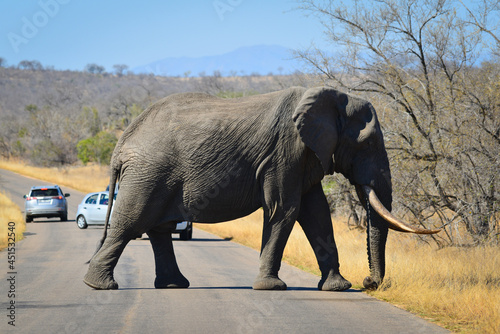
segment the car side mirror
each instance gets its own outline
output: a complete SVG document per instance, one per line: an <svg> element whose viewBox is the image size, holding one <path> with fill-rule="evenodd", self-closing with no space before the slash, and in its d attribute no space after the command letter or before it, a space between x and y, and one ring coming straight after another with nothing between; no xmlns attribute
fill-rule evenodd
<svg viewBox="0 0 500 334"><path fill-rule="evenodd" d="M63 195L66 197L70 197L70 195L71 194L67 193Z"/></svg>
<svg viewBox="0 0 500 334"><path fill-rule="evenodd" d="M25 200L28 196L29 195L24 195L23 197Z"/></svg>

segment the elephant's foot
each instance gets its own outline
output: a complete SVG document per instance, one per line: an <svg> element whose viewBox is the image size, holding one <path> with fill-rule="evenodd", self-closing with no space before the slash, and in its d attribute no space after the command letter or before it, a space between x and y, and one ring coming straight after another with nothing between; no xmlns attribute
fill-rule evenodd
<svg viewBox="0 0 500 334"><path fill-rule="evenodd" d="M95 275L92 271L91 273L90 268L83 280L84 283L90 287L99 290L114 290L118 289L118 284L114 279L112 275Z"/></svg>
<svg viewBox="0 0 500 334"><path fill-rule="evenodd" d="M276 276L258 276L253 285L253 289L256 290L285 290L287 289L287 285L280 279Z"/></svg>
<svg viewBox="0 0 500 334"><path fill-rule="evenodd" d="M154 283L155 288L159 289L174 288L188 288L190 284L188 280L180 273L178 273L178 274L174 276L175 275L161 276L163 277L157 276Z"/></svg>
<svg viewBox="0 0 500 334"><path fill-rule="evenodd" d="M327 279L322 278L319 283L318 285L318 289L324 291L344 291L348 289L352 286L352 284L344 278L342 276L339 272L335 274L331 273L325 278Z"/></svg>
<svg viewBox="0 0 500 334"><path fill-rule="evenodd" d="M381 283L381 281L378 281L374 279L370 276L368 276L364 279L363 283L364 287L368 290L376 290L379 286Z"/></svg>

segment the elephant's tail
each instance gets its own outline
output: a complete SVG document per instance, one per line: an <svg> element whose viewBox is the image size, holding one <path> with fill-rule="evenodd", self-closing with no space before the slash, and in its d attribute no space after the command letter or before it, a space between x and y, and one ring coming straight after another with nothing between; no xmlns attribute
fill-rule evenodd
<svg viewBox="0 0 500 334"><path fill-rule="evenodd" d="M114 200L115 189L117 184L117 180L119 179L121 166L112 166L111 171L109 187L109 197L107 213L106 215L103 235L98 244L97 248L92 257L86 264L89 264L92 259L97 253L101 248L106 238L112 209Z"/></svg>

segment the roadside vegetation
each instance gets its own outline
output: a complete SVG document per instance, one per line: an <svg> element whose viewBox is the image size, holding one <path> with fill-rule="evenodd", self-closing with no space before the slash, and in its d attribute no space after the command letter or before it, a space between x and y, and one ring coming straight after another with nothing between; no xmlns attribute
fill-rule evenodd
<svg viewBox="0 0 500 334"><path fill-rule="evenodd" d="M4 193L0 191L0 250L8 247L9 243L13 243L11 238L9 241L9 234L12 239L12 232L15 234L15 243L23 238L23 234L25 230L25 223L24 218L18 206L12 202L8 196ZM7 261L7 258L4 259Z"/></svg>
<svg viewBox="0 0 500 334"><path fill-rule="evenodd" d="M481 0L470 2L458 0L435 0L423 1L405 0L355 1L355 5L347 7L336 1L300 0L300 9L309 15L317 16L335 53L313 48L295 52L309 66L310 70L321 75L324 83L366 98L374 105L382 125L391 166L396 215L424 226L444 229L430 240L441 247L452 245L468 246L500 244L500 103L500 27L497 23L500 19L500 2L496 0ZM364 221L356 212L362 212L360 207L345 190L340 208L347 207L354 223ZM349 189L345 180L337 178L338 189Z"/></svg>
<svg viewBox="0 0 500 334"><path fill-rule="evenodd" d="M109 182L109 167L96 165L80 166L48 167L35 167L18 160L4 160L0 159L0 168L18 173L27 176L47 181L47 183L51 183L72 188L85 193L105 190Z"/></svg>

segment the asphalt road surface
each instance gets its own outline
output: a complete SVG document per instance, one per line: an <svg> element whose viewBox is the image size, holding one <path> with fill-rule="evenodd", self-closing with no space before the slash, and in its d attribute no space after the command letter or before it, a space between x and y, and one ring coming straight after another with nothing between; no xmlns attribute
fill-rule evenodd
<svg viewBox="0 0 500 334"><path fill-rule="evenodd" d="M0 333L255 333L446 333L444 329L384 302L379 301L355 289L344 292L320 292L316 288L319 278L284 264L279 275L289 286L288 291L255 291L250 289L259 269L259 252L195 229L192 241L175 240L174 245L180 268L192 285L187 289L157 290L153 288L154 274L154 261L151 246L147 238L131 241L125 250L115 270L115 276L121 288L117 291L94 291L81 282L88 266L83 263L90 258L103 231L102 227L90 227L85 230L78 229L74 220L77 206L85 194L62 186L63 192L70 192L68 222L39 219L27 225L25 239L16 243L14 269L9 268L7 251L0 252L0 294L1 298ZM24 177L0 169L0 191L4 191L23 209L23 196L32 185L42 185L46 182Z"/></svg>

